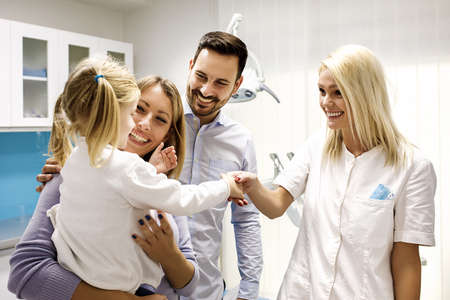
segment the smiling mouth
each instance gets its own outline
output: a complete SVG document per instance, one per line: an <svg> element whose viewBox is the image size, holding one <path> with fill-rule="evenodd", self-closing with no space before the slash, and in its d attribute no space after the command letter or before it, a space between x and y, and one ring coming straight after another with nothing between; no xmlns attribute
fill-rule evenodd
<svg viewBox="0 0 450 300"><path fill-rule="evenodd" d="M149 142L149 139L145 139L145 138L139 135L135 132L132 131L129 135L129 138L130 136L132 140L141 144L144 144Z"/></svg>
<svg viewBox="0 0 450 300"><path fill-rule="evenodd" d="M218 102L218 99L215 97L205 97L198 91L195 92L196 101L199 106L203 108L207 108L209 106L213 103Z"/></svg>
<svg viewBox="0 0 450 300"><path fill-rule="evenodd" d="M342 111L338 112L326 112L327 118L331 120L337 119L344 115L344 112Z"/></svg>

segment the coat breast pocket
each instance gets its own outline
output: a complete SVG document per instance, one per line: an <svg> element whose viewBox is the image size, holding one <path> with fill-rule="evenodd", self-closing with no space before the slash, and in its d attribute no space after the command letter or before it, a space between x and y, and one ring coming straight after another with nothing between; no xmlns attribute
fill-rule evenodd
<svg viewBox="0 0 450 300"><path fill-rule="evenodd" d="M382 247L388 247L392 242L394 230L394 203L393 199L380 200L369 198L361 198L357 197L354 200L350 208L350 229L352 240L361 247L377 248Z"/></svg>

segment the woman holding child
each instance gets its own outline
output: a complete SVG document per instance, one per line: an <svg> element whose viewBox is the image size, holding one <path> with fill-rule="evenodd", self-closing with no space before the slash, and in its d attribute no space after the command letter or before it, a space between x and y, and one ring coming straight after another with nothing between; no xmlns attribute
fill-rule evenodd
<svg viewBox="0 0 450 300"><path fill-rule="evenodd" d="M104 71L94 75L86 83L96 89L101 85L106 85L106 92L93 92L94 97L107 95L111 85L121 108L119 122L119 134L127 133L127 140L116 140L118 147L121 143L126 143L124 150L135 153L154 163L157 171L166 172L169 177L177 178L181 170L182 163L177 165L173 147L162 150L162 143L173 145L181 162L184 155L184 124L181 100L178 91L172 83L158 77L148 77L139 81L139 88L142 94L131 112L130 99L121 106L120 99L124 97L117 88L129 77L126 73L121 74L113 63L108 62L101 64ZM10 260L11 270L8 287L17 296L27 299L75 299L135 299L135 295L126 292L97 288L84 282L76 275L60 265L59 248L61 244L58 238L65 235L63 230L55 237L54 226L59 225L57 215L52 215L55 206L59 201L59 187L62 183L61 177L57 176L48 183L42 193L34 215L28 227ZM130 232L128 238L135 241L153 261L160 265L164 276L158 286L143 285L136 291L136 295L148 295L142 299L175 299L180 295L189 296L198 278L198 273L185 217L177 217L152 211L139 220L140 235ZM67 156L67 144L62 146L54 128L50 145L58 163L74 160L74 156ZM98 162L107 164L109 158L105 158L101 151L99 157L92 156L90 150L89 157L91 165ZM176 184L169 181L166 185L164 177L156 177L162 188ZM195 205L199 206L203 197L208 196L203 192L197 196ZM82 136L87 132L86 124L81 122L74 125L80 125ZM114 159L126 155L109 151L108 155ZM126 120L131 115L136 125L129 134L131 122ZM217 184L225 190L231 179ZM151 174L153 168L142 165L141 170L149 169ZM108 74L106 65L116 70ZM75 149L75 159L83 149ZM115 232L110 232L105 228L105 234L114 236ZM69 96L65 93L59 100L64 101ZM197 188L193 186L187 193L195 192ZM99 275L106 271L102 268L97 271ZM89 142L87 137L81 140L81 147L84 141ZM98 134L105 135L105 130L100 130ZM130 180L138 178L143 174L138 174ZM65 107L66 117L70 108ZM54 218L49 220L47 214ZM117 219L118 224L124 220ZM117 101L113 98L106 101ZM73 118L69 115L69 119L73 122ZM185 204L192 205L187 200ZM52 241L57 243L57 249ZM87 147L91 150L96 147Z"/></svg>

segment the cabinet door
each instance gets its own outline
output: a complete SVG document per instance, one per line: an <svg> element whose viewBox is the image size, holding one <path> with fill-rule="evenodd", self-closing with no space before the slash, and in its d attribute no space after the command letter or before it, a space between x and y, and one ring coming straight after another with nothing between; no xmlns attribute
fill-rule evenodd
<svg viewBox="0 0 450 300"><path fill-rule="evenodd" d="M77 65L79 62L88 57L92 57L99 52L99 38L91 36L80 34L64 31L59 31L59 61L58 65L59 71L58 96L63 91L65 83L69 75Z"/></svg>
<svg viewBox="0 0 450 300"><path fill-rule="evenodd" d="M0 101L0 126L11 126L11 72L10 57L11 49L10 28L10 24L8 21L0 19L0 40L3 40L5 44L0 48L0 90L2 94Z"/></svg>
<svg viewBox="0 0 450 300"><path fill-rule="evenodd" d="M100 50L103 54L111 56L116 59L124 63L128 68L130 72L133 72L133 45L129 43L121 42L112 40L104 39L100 39Z"/></svg>
<svg viewBox="0 0 450 300"><path fill-rule="evenodd" d="M51 126L53 108L57 95L58 76L57 71L57 31L49 28L16 22L11 22L11 31L12 51L11 55L12 67L12 125L22 127L30 127Z"/></svg>

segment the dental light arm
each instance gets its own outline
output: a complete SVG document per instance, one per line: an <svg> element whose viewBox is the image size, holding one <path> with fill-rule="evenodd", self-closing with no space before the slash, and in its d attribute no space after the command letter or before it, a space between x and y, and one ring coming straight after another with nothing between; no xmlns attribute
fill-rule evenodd
<svg viewBox="0 0 450 300"><path fill-rule="evenodd" d="M278 103L280 103L280 100L279 99L273 91L265 84L261 82L260 85L260 87L261 91L265 91L271 95L276 101Z"/></svg>
<svg viewBox="0 0 450 300"><path fill-rule="evenodd" d="M244 102L252 100L256 97L257 92L265 91L269 94L275 99L277 103L281 103L279 99L274 92L264 83L265 81L264 74L261 66L258 60L252 51L248 50L248 56L254 63L256 70L253 68L248 66L244 69L243 73L244 81L239 89L236 94L234 94L230 100L230 103L237 103ZM243 20L243 16L241 14L235 13L232 17L226 31L238 37L237 30L240 24Z"/></svg>
<svg viewBox="0 0 450 300"><path fill-rule="evenodd" d="M233 14L232 18L227 28L226 32L230 33L236 36L238 36L237 33L237 29L240 24L241 21L242 23L243 17L241 14L236 13L234 14Z"/></svg>

